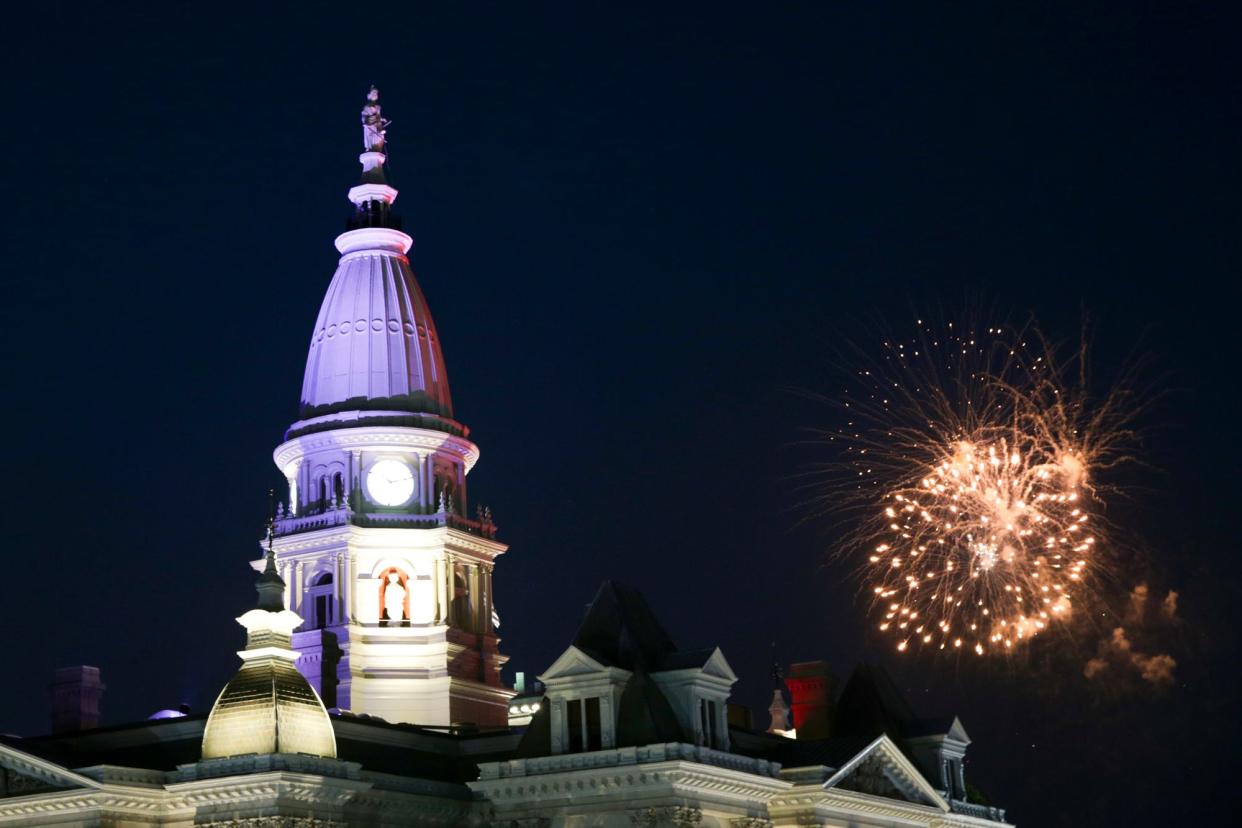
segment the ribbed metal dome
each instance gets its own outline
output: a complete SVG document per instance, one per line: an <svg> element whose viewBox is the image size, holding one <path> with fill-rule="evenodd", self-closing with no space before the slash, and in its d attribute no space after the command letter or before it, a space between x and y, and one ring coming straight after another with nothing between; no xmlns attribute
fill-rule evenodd
<svg viewBox="0 0 1242 828"><path fill-rule="evenodd" d="M213 707L204 728L201 758L208 759L251 754L296 753L332 758L336 756L335 734L330 718L319 696L295 666L298 653L292 649L291 634L303 621L297 614L284 608L282 594L285 586L276 569L274 555L269 546L265 569L258 581L259 605L236 620L247 629L247 646L239 654L243 660L242 668L225 687Z"/></svg>
<svg viewBox="0 0 1242 828"><path fill-rule="evenodd" d="M302 392L303 416L353 408L384 408L452 416L452 405L442 351L431 315L405 254L412 242L409 236L392 228L375 227L352 230L337 238L337 247L344 254L328 289L312 334Z"/></svg>
<svg viewBox="0 0 1242 828"><path fill-rule="evenodd" d="M336 757L335 737L331 721L322 703L308 682L289 660L277 657L246 661L235 677L227 684L215 704L205 726L202 751L203 759L249 754L298 753L326 757Z"/></svg>

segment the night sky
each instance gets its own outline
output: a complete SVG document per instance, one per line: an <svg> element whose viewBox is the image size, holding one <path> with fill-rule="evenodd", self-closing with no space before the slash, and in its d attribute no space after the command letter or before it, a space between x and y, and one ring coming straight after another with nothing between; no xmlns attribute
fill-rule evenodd
<svg viewBox="0 0 1242 828"><path fill-rule="evenodd" d="M538 674L562 651L600 581L612 577L642 589L681 646L720 645L741 679L735 693L766 726L770 662L826 658L842 680L859 659L882 661L924 715L958 712L973 740L967 777L1021 825L1175 825L1216 816L1237 768L1238 490L1236 312L1240 219L1239 25L1219 7L1183 3L715 4L669 13L583 3L533 10L466 3L355 5L202 15L165 3L143 11L53 3L7 15L0 50L5 98L3 265L6 458L3 480L5 661L0 689L0 731L30 734L46 729L46 687L54 666L87 663L103 668L105 721L121 723L182 702L204 712L235 669L243 632L232 619L249 606L268 488L281 484L270 454L296 416L306 350L358 174L359 108L373 82L391 119L389 167L418 275L443 339L457 413L483 451L470 483L473 501L491 506L509 550L496 569L496 593L509 669ZM905 327L916 310L982 300L1070 340L1091 319L1101 382L1137 353L1160 397L1145 421L1144 467L1124 472L1133 497L1112 513L1136 541L1113 599L1144 582L1155 597L1178 591L1179 617L1145 632L1141 645L1177 659L1174 683L1160 686L1119 670L1107 681L1083 677L1098 628L1013 662L899 657L869 629L849 568L830 560L836 529L801 506L800 477L825 449L806 440L841 416L816 398L838 387L834 357L846 339L867 341L869 319Z"/></svg>

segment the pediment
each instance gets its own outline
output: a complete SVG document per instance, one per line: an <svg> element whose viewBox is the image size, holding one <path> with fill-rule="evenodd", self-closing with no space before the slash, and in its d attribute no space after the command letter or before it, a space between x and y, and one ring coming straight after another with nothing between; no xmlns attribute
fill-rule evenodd
<svg viewBox="0 0 1242 828"><path fill-rule="evenodd" d="M734 683L739 679L725 658L721 650L716 648L702 668L703 672L709 675Z"/></svg>
<svg viewBox="0 0 1242 828"><path fill-rule="evenodd" d="M971 741L960 720L956 717L954 717L952 724L947 734L947 738L964 744L969 745Z"/></svg>
<svg viewBox="0 0 1242 828"><path fill-rule="evenodd" d="M0 744L0 798L7 798L80 789L99 789L99 783L56 764L23 752L4 744Z"/></svg>
<svg viewBox="0 0 1242 828"><path fill-rule="evenodd" d="M824 783L824 788L846 790L938 808L943 811L950 810L948 804L887 736L882 735L844 765Z"/></svg>
<svg viewBox="0 0 1242 828"><path fill-rule="evenodd" d="M572 644L546 671L538 677L540 681L547 682L552 680L582 675L598 674L609 670L608 666L593 658Z"/></svg>

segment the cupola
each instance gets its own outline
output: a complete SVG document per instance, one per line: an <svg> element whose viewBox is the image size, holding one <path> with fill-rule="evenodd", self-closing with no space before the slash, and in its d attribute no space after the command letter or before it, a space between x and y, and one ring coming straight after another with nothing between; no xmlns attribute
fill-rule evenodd
<svg viewBox="0 0 1242 828"><path fill-rule="evenodd" d="M299 615L284 608L283 597L285 585L276 569L274 554L269 547L265 568L256 585L259 598L257 606L236 620L247 630L247 648L239 652L243 664L236 676L227 684L214 704L205 727L202 745L202 759L208 759L251 754L304 754L332 758L336 757L335 735L330 718L319 696L295 666L299 654L292 649L292 632L303 622Z"/></svg>

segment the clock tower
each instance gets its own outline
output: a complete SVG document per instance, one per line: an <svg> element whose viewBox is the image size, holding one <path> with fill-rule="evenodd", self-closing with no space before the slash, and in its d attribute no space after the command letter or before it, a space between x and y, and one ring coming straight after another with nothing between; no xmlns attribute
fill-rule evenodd
<svg viewBox="0 0 1242 828"><path fill-rule="evenodd" d="M440 339L407 257L413 242L391 210L397 192L386 179L386 122L373 87L362 111L363 144L361 181L348 194L354 208L345 231L334 242L341 256L312 331L301 397L301 413L273 454L277 466L288 482L288 505L277 506L274 546L276 564L287 588L287 606L305 620L293 637L298 667L330 707L429 727L456 724L505 725L511 691L501 686L496 614L492 593L492 567L507 547L498 541L489 510L470 506L466 477L480 456L467 428L454 417Z"/></svg>

